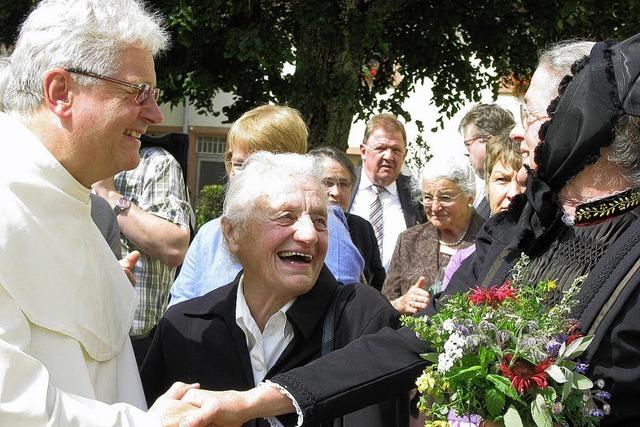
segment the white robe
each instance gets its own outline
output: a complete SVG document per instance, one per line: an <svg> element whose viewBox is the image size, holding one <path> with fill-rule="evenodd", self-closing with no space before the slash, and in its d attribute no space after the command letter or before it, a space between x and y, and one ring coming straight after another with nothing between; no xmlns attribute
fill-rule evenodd
<svg viewBox="0 0 640 427"><path fill-rule="evenodd" d="M128 333L137 301L135 293L104 239L91 219L89 190L74 179L40 142L16 118L0 114L0 253L0 426L158 426L160 421L145 413L146 405Z"/></svg>

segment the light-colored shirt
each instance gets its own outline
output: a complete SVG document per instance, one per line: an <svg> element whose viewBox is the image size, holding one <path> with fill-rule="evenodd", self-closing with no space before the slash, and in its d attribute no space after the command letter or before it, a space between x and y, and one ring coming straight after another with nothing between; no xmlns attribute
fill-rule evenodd
<svg viewBox="0 0 640 427"><path fill-rule="evenodd" d="M381 191L379 195L383 213L383 234L382 265L387 272L388 270L399 234L407 228L400 202L396 181L385 187L385 191ZM373 188L373 184L369 179L364 169L361 175L360 183L351 208L349 212L364 218L369 221L370 219L370 206L374 200L375 194Z"/></svg>
<svg viewBox="0 0 640 427"><path fill-rule="evenodd" d="M170 306L189 299L203 295L233 281L242 268L240 264L228 251L220 226L220 217L208 222L200 228L189 248L179 274L171 288L171 297ZM339 207L335 206L329 210L328 215L329 244L325 264L340 283L358 283L364 267L364 261L359 251L353 244L345 223L344 215Z"/></svg>
<svg viewBox="0 0 640 427"><path fill-rule="evenodd" d="M146 212L152 214L172 223L188 228L192 211L185 185L181 168L176 159L167 150L157 147L147 147L140 150L140 163L135 169L117 174L114 179L116 190ZM175 277L176 268L165 264L145 253L123 234L121 234L123 257L134 250L140 250L141 255L133 270L136 281L135 289L138 294L138 303L130 332L133 337L147 334L156 325L166 309L169 291Z"/></svg>
<svg viewBox="0 0 640 427"><path fill-rule="evenodd" d="M476 174L474 174L475 180L475 187L476 191L474 200L473 205L474 208L478 208L479 205L485 197L486 196L485 187L486 184L484 179L480 177Z"/></svg>
<svg viewBox="0 0 640 427"><path fill-rule="evenodd" d="M270 317L265 325L264 330L261 332L256 322L252 316L244 295L244 276L239 281L236 300L236 323L244 333L249 354L254 378L254 384L258 384L265 379L267 373L275 364L288 345L292 340L294 335L292 326L288 320L286 312L294 304L295 298L288 302Z"/></svg>
<svg viewBox="0 0 640 427"><path fill-rule="evenodd" d="M0 126L3 130L3 140L0 146L0 393L0 425L25 427L51 425L132 426L159 426L159 421L145 413L146 405L128 333L135 307L135 293L108 245L91 219L89 189L80 184L16 118L0 114Z"/></svg>

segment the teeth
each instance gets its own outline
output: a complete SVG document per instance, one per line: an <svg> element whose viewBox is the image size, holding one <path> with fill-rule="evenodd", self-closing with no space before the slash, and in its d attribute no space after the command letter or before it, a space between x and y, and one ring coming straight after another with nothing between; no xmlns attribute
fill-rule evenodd
<svg viewBox="0 0 640 427"><path fill-rule="evenodd" d="M299 256L304 258L308 261L311 261L313 257L314 256L302 253L290 251L284 251L279 253L280 256L283 257Z"/></svg>
<svg viewBox="0 0 640 427"><path fill-rule="evenodd" d="M128 129L124 131L124 134L130 136L134 138L140 138L142 134L132 130L128 130Z"/></svg>

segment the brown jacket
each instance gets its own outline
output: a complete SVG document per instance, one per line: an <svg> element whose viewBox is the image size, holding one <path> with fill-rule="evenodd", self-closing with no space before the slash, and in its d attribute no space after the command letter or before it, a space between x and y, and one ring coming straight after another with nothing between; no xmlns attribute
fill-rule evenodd
<svg viewBox="0 0 640 427"><path fill-rule="evenodd" d="M383 293L391 302L404 294L410 287L414 285L420 276L425 276L428 289L444 270L451 256L441 253L437 230L431 223L427 222L407 229L399 235L382 290ZM464 248L473 244L476 236L485 220L474 211L468 231L464 239L456 249Z"/></svg>

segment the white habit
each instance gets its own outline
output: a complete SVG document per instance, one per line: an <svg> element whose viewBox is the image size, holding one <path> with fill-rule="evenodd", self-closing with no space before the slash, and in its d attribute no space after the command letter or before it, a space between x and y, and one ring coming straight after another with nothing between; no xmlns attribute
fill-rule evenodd
<svg viewBox="0 0 640 427"><path fill-rule="evenodd" d="M128 333L136 304L135 293L104 239L91 220L89 190L75 180L38 140L15 118L2 114L0 120L3 137L0 141L0 426L158 426L160 421L144 413L146 405Z"/></svg>

